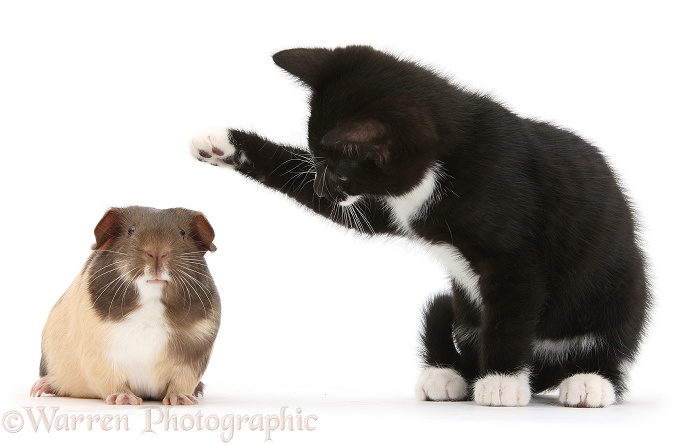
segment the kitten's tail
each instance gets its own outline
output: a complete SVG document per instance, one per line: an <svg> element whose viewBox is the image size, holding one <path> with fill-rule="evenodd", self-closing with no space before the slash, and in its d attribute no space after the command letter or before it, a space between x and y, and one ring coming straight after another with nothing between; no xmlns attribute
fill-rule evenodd
<svg viewBox="0 0 689 445"><path fill-rule="evenodd" d="M460 357L455 345L453 338L453 326L454 314L452 302L452 296L448 294L443 294L432 298L427 304L423 311L423 323L421 335L421 355L424 362L427 366L440 367L448 367L453 368L459 372L459 363Z"/></svg>

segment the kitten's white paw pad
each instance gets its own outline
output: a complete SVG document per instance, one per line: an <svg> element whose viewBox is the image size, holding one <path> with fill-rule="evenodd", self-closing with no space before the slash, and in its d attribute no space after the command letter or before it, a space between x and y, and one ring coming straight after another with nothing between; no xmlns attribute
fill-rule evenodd
<svg viewBox="0 0 689 445"><path fill-rule="evenodd" d="M130 393L122 393L120 394L112 394L108 396L105 400L109 405L140 405L144 402L142 399Z"/></svg>
<svg viewBox="0 0 689 445"><path fill-rule="evenodd" d="M195 396L179 393L170 393L165 396L162 402L165 405L194 405L198 404L198 400Z"/></svg>
<svg viewBox="0 0 689 445"><path fill-rule="evenodd" d="M456 401L465 399L467 395L467 384L463 377L453 369L448 368L428 367L420 376L417 382L415 392L418 399L424 401Z"/></svg>
<svg viewBox="0 0 689 445"><path fill-rule="evenodd" d="M486 376L480 379L475 383L474 390L474 399L477 404L488 406L524 406L528 404L531 397L531 393L529 383L529 378L527 373L521 373L516 375L509 375L495 374Z"/></svg>
<svg viewBox="0 0 689 445"><path fill-rule="evenodd" d="M607 379L596 374L576 374L566 379L560 384L559 391L559 400L564 406L585 408L604 407L612 405L615 401L615 394L613 386Z"/></svg>
<svg viewBox="0 0 689 445"><path fill-rule="evenodd" d="M223 129L218 130L212 130L200 133L194 136L190 143L190 148L193 156L199 161L208 163L215 166L222 166L233 167L238 163L245 162L246 158L245 154L237 149L230 141L231 137L229 130Z"/></svg>

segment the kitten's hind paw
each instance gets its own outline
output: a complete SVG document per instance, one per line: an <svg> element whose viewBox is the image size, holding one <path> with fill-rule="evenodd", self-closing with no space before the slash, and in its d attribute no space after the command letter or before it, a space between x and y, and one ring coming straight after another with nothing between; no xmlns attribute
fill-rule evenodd
<svg viewBox="0 0 689 445"><path fill-rule="evenodd" d="M237 149L232 141L231 130L212 130L200 133L194 136L190 143L191 154L198 160L216 166L224 166L234 168L249 161L244 151Z"/></svg>
<svg viewBox="0 0 689 445"><path fill-rule="evenodd" d="M466 382L462 376L454 370L449 368L428 367L421 375L418 379L415 392L418 400L425 401L457 401L465 399L467 395L467 386Z"/></svg>
<svg viewBox="0 0 689 445"><path fill-rule="evenodd" d="M562 381L559 388L559 400L564 406L585 408L606 407L612 405L615 401L615 393L612 384L606 379L596 374L576 374Z"/></svg>

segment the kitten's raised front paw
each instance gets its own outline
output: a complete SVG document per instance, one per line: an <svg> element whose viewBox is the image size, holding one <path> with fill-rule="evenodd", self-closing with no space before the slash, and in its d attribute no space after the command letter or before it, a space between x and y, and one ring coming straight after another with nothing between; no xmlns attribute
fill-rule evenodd
<svg viewBox="0 0 689 445"><path fill-rule="evenodd" d="M119 394L112 394L108 396L105 400L107 404L112 405L141 405L143 402L143 400L137 396L131 393L121 393Z"/></svg>
<svg viewBox="0 0 689 445"><path fill-rule="evenodd" d="M463 377L453 369L449 368L429 367L422 373L417 382L415 392L418 399L424 401L457 401L465 399L467 395L467 384Z"/></svg>
<svg viewBox="0 0 689 445"><path fill-rule="evenodd" d="M248 162L246 154L241 150L237 149L234 143L232 143L232 135L230 130L213 130L200 133L194 136L190 143L190 148L193 156L199 161L208 163L215 166L224 166L232 168Z"/></svg>
<svg viewBox="0 0 689 445"><path fill-rule="evenodd" d="M477 404L488 406L524 406L529 403L531 396L528 373L524 372L515 375L510 375L496 374L488 375L480 379L475 383L474 392L474 399Z"/></svg>
<svg viewBox="0 0 689 445"><path fill-rule="evenodd" d="M596 374L576 374L562 381L559 388L559 400L564 406L585 408L606 407L612 405L615 401L615 393L612 384L606 379Z"/></svg>
<svg viewBox="0 0 689 445"><path fill-rule="evenodd" d="M30 394L31 397L39 397L44 394L53 395L57 392L46 382L46 377L42 377L33 385Z"/></svg>
<svg viewBox="0 0 689 445"><path fill-rule="evenodd" d="M164 405L194 405L198 404L198 400L195 396L179 393L168 393L162 401Z"/></svg>

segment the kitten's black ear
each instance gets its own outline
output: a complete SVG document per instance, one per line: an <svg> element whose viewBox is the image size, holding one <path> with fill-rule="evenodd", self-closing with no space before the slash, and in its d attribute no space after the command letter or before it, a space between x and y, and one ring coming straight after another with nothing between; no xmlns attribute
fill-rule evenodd
<svg viewBox="0 0 689 445"><path fill-rule="evenodd" d="M386 165L390 159L390 148L391 142L385 125L377 119L370 118L356 121L338 123L336 128L327 133L322 139L321 143L327 146L331 146L340 144L354 146L367 155L371 155L378 166Z"/></svg>
<svg viewBox="0 0 689 445"><path fill-rule="evenodd" d="M313 88L317 84L321 76L323 66L332 53L332 50L321 48L296 48L281 51L273 55L273 60L278 66L299 79L307 85Z"/></svg>

